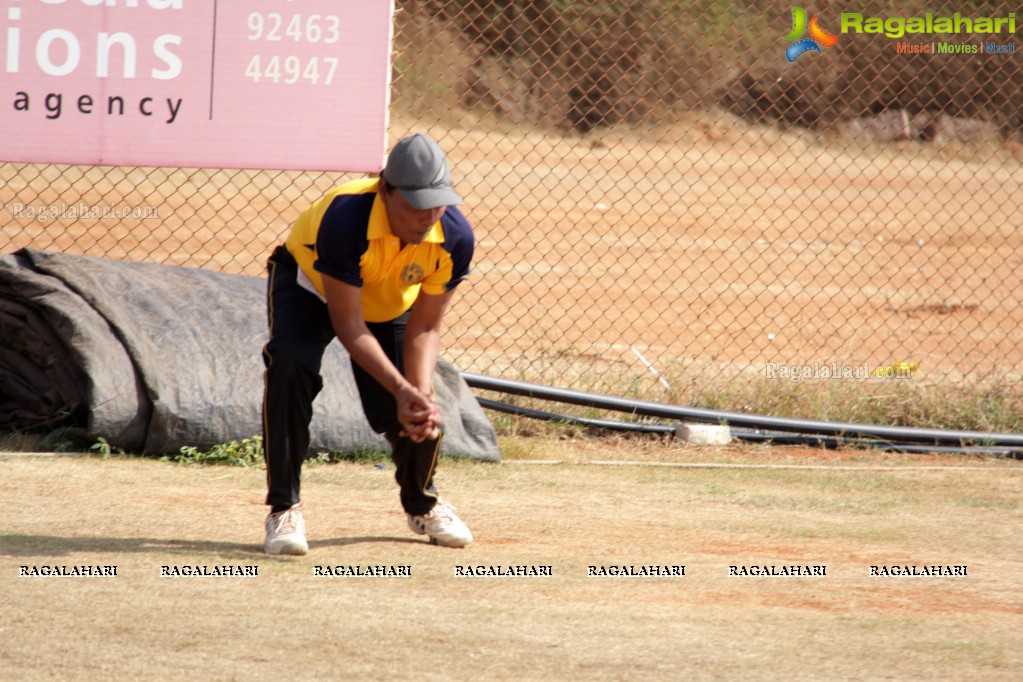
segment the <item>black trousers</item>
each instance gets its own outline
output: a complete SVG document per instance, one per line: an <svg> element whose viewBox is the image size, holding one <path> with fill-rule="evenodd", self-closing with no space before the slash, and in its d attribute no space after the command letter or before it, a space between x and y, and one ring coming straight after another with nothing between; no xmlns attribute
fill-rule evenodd
<svg viewBox="0 0 1023 682"><path fill-rule="evenodd" d="M267 470L268 495L265 502L276 510L300 503L301 465L309 453L309 427L313 412L313 401L323 387L320 371L324 351L335 335L326 304L297 283L298 268L293 256L280 245L268 260L267 306L270 338L263 351L264 364L263 441ZM415 515L425 514L437 503L438 495L432 481L437 462L440 439L416 442L398 435L402 428L397 418L397 405L394 396L353 361L352 366L364 413L374 431L385 435L391 445L401 503L406 512ZM393 321L366 324L396 367L404 374L403 352L405 328L408 317L407 313Z"/></svg>

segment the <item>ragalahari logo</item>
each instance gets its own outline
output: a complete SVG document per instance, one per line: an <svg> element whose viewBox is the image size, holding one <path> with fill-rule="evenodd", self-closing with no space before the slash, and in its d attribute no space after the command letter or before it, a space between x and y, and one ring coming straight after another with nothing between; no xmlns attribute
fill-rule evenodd
<svg viewBox="0 0 1023 682"><path fill-rule="evenodd" d="M793 62L800 56L811 50L822 54L822 48L828 48L834 46L838 40L838 36L822 28L819 23L819 15L815 15L807 22L808 13L802 7L793 7L791 11L792 15L792 29L786 40L795 42L787 48L785 52L788 62ZM809 38L803 38L804 33L809 32Z"/></svg>

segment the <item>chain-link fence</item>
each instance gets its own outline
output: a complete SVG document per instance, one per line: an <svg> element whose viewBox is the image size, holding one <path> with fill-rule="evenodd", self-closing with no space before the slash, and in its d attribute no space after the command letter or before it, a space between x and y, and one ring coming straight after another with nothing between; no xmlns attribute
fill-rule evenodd
<svg viewBox="0 0 1023 682"><path fill-rule="evenodd" d="M786 380L873 376L906 368L941 385L1015 382L1023 371L1019 274L1023 260L1020 213L1023 110L1023 56L1018 55L1012 2L867 2L850 18L846 3L818 2L804 14L785 1L402 0L397 3L390 139L426 129L444 145L479 241L472 280L455 300L444 352L461 369L576 388L689 403L711 386L747 400L735 387ZM23 246L260 274L266 257L307 203L347 177L318 173L2 164L0 168L0 251L11 252Z"/></svg>

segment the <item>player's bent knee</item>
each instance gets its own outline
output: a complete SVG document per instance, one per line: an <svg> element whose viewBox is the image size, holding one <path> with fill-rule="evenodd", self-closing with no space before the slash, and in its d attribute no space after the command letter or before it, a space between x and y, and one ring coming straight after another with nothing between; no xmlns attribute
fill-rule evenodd
<svg viewBox="0 0 1023 682"><path fill-rule="evenodd" d="M271 355L267 371L267 380L270 385L277 386L300 384L313 386L318 388L322 386L322 380L319 374L319 362L315 366L309 361L308 356L304 357L293 352L285 352Z"/></svg>

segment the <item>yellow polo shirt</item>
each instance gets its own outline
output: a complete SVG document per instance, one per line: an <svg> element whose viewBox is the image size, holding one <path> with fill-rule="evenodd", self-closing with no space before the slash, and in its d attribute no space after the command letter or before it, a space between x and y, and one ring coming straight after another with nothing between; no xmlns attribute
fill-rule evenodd
<svg viewBox="0 0 1023 682"><path fill-rule="evenodd" d="M474 247L474 236L468 221L456 206L449 207L421 244L408 244L402 250L399 238L392 233L383 202L377 195L378 179L363 179L347 183L333 189L303 212L294 223L285 245L296 260L302 273L320 295L324 295L322 274L361 288L363 315L367 322L382 322L397 318L412 306L420 291L437 296L451 290L468 275Z"/></svg>

